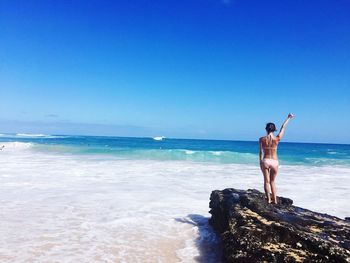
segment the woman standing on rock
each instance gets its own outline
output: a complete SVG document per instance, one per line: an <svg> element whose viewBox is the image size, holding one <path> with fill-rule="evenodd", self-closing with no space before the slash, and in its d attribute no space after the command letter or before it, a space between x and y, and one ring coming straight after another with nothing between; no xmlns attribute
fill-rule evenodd
<svg viewBox="0 0 350 263"><path fill-rule="evenodd" d="M277 147L284 134L286 126L290 120L295 116L293 114L289 113L287 118L282 125L279 133L276 137L272 134L276 131L276 127L274 123L267 123L266 128L267 135L259 139L260 149L260 165L264 178L264 190L267 198L267 202L270 203L277 204L277 197L275 181L278 171L278 166L279 164L277 154ZM271 195L269 194L271 189Z"/></svg>

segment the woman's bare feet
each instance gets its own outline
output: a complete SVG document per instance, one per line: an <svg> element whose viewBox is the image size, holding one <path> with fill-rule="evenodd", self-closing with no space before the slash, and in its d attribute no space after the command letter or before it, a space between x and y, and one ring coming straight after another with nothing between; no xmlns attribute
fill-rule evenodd
<svg viewBox="0 0 350 263"><path fill-rule="evenodd" d="M272 199L272 195L270 193L268 197L266 195L265 199L269 205L270 204L272 203L271 197Z"/></svg>
<svg viewBox="0 0 350 263"><path fill-rule="evenodd" d="M278 204L278 200L277 197L270 203L274 204Z"/></svg>

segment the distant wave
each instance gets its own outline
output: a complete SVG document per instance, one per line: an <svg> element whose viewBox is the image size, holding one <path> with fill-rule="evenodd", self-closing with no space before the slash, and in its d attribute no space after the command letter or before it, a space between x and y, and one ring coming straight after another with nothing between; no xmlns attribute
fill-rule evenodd
<svg viewBox="0 0 350 263"><path fill-rule="evenodd" d="M167 137L161 136L157 136L152 138L157 141L161 141L165 139Z"/></svg>
<svg viewBox="0 0 350 263"><path fill-rule="evenodd" d="M330 152L326 152L331 155L338 154L338 152L334 151L328 151Z"/></svg>
<svg viewBox="0 0 350 263"><path fill-rule="evenodd" d="M35 134L21 133L17 133L16 136L27 137L46 137L51 135L39 134Z"/></svg>
<svg viewBox="0 0 350 263"><path fill-rule="evenodd" d="M18 133L16 134L0 134L0 137L7 138L34 138L32 139L41 138L45 139L58 138L66 138L70 136L58 135L54 135L40 134L22 133Z"/></svg>

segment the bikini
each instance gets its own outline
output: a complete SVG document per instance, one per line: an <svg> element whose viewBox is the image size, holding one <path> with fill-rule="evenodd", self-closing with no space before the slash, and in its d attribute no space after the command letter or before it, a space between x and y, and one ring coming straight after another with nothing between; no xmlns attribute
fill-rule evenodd
<svg viewBox="0 0 350 263"><path fill-rule="evenodd" d="M267 158L263 158L262 160L262 164L265 169L269 169L274 168L272 169L277 169L279 165L279 161L275 159ZM277 150L277 146L275 147L266 147L262 149L266 150L265 149Z"/></svg>

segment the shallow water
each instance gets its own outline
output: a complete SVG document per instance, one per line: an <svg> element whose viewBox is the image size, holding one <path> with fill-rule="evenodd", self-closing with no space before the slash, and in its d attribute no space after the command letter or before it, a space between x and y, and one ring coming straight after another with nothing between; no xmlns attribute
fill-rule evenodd
<svg viewBox="0 0 350 263"><path fill-rule="evenodd" d="M107 154L64 151L42 149L33 143L15 142L5 142L5 148L0 153L0 247L1 262L172 262L218 262L217 247L217 238L208 225L209 196L212 190L233 187L241 189L254 188L262 190L262 177L258 165L247 162L241 163L226 163L214 161L172 160L152 158L137 158ZM350 184L350 168L345 165L286 165L282 162L277 180L279 194L293 199L295 205L343 217L349 216Z"/></svg>

